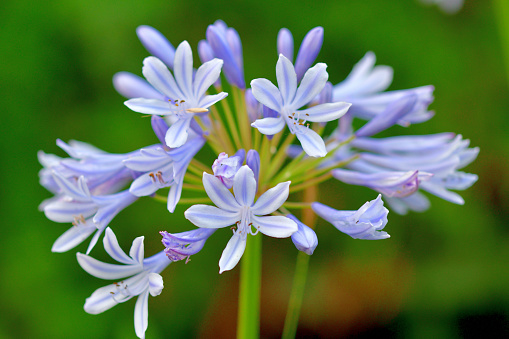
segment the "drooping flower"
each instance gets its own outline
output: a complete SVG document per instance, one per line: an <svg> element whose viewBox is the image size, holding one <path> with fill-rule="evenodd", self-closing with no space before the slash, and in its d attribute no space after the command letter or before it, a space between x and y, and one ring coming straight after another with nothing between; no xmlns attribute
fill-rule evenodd
<svg viewBox="0 0 509 339"><path fill-rule="evenodd" d="M314 97L320 93L326 84L328 77L325 64L320 63L311 68L306 72L300 84L297 88L297 77L294 66L285 56L280 55L276 67L276 74L279 88L266 79L256 79L251 82L253 94L258 101L269 108L279 113L278 117L271 117L256 120L252 125L264 134L273 135L281 131L286 124L289 128L291 133L296 135L301 143L304 150L309 156L322 157L327 153L324 141L317 133L310 128L306 121L319 122L326 122L338 119L346 113L351 104L343 102L327 103L302 110L298 110L312 101Z"/></svg>
<svg viewBox="0 0 509 339"><path fill-rule="evenodd" d="M157 296L163 291L163 280L160 274L172 261L168 260L163 250L152 257L144 259L144 236L139 237L134 240L128 256L120 247L116 237L111 229L107 228L103 241L106 252L115 260L123 265L112 264L99 261L85 254L77 253L77 260L81 267L88 273L98 278L109 280L126 279L97 289L85 302L84 308L87 313L98 314L107 310L118 304L137 296L134 314L134 323L136 335L140 338L144 338L148 323L148 295Z"/></svg>
<svg viewBox="0 0 509 339"><path fill-rule="evenodd" d="M256 181L252 170L245 164L237 173L234 179L233 188L235 196L227 189L219 179L207 173L203 173L203 185L209 197L217 207L208 205L195 205L186 210L185 217L198 227L211 228L219 228L236 225L233 235L222 254L219 264L221 273L235 267L244 252L248 234L255 235L259 232L272 237L283 238L291 236L298 228L294 221L284 216L264 216L274 212L285 202L289 194L289 188L290 182L281 183L262 194L255 203Z"/></svg>
<svg viewBox="0 0 509 339"><path fill-rule="evenodd" d="M355 239L376 240L385 239L391 237L386 232L381 231L387 223L387 215L389 211L383 206L383 202L380 194L376 199L366 203L356 211L339 211L317 202L312 203L312 208L315 213L332 224L340 231L350 236Z"/></svg>
<svg viewBox="0 0 509 339"><path fill-rule="evenodd" d="M186 263L190 260L190 256L200 252L206 241L217 229L198 228L200 229L173 234L165 231L158 232L163 236L162 243L166 247L164 251L168 258L172 261L178 261L186 259Z"/></svg>
<svg viewBox="0 0 509 339"><path fill-rule="evenodd" d="M189 127L195 114L206 113L209 107L226 97L227 93L223 92L213 95L205 95L206 91L219 77L223 61L218 59L214 59L201 65L193 78L193 61L192 52L188 42L184 41L178 47L175 53L174 64L175 79L161 60L155 57L149 57L144 60L143 74L151 85L164 96L164 100L157 98L134 98L125 102L126 106L136 112L156 115L173 116L176 120L167 131L165 139L166 145L171 148L181 147L187 140Z"/></svg>

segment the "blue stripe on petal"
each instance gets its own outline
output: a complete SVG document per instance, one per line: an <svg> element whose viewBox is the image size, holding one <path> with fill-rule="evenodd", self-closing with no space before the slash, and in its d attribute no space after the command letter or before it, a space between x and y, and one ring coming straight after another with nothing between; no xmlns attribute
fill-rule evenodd
<svg viewBox="0 0 509 339"><path fill-rule="evenodd" d="M214 204L220 208L227 211L232 212L236 212L241 208L231 193L225 186L221 181L221 180L214 176L206 173L203 173L203 185L207 194Z"/></svg>
<svg viewBox="0 0 509 339"><path fill-rule="evenodd" d="M255 215L264 215L272 213L278 209L288 198L289 192L290 181L279 184L263 193L258 199L251 209L252 213Z"/></svg>
<svg viewBox="0 0 509 339"><path fill-rule="evenodd" d="M280 54L278 61L276 65L276 74L278 85L279 90L281 94L283 101L283 105L289 105L292 101L294 99L297 88L297 76L294 69L293 65L284 55Z"/></svg>
<svg viewBox="0 0 509 339"><path fill-rule="evenodd" d="M252 217L253 226L258 229L262 233L268 236L279 238L284 238L289 237L299 229L296 222L284 216L265 216L261 217L253 216Z"/></svg>
<svg viewBox="0 0 509 339"><path fill-rule="evenodd" d="M124 102L127 107L132 110L139 113L149 114L166 115L173 114L170 109L170 105L169 102L157 99L153 99L135 98L136 99L131 99Z"/></svg>
<svg viewBox="0 0 509 339"><path fill-rule="evenodd" d="M246 165L243 165L236 174L234 178L233 189L237 202L242 206L252 206L256 192L256 182L253 171Z"/></svg>
<svg viewBox="0 0 509 339"><path fill-rule="evenodd" d="M229 241L226 247L223 252L219 262L220 270L220 274L225 271L231 270L235 267L240 260L245 250L247 240L246 238L236 234L234 234Z"/></svg>
<svg viewBox="0 0 509 339"><path fill-rule="evenodd" d="M194 205L185 211L185 217L198 227L213 228L217 228L226 227L234 224L240 220L240 212L229 212L221 209L214 206L204 205Z"/></svg>
<svg viewBox="0 0 509 339"><path fill-rule="evenodd" d="M283 105L281 94L279 90L273 83L266 79L261 78L251 81L252 93L255 98L261 103L266 106L278 112L281 112Z"/></svg>

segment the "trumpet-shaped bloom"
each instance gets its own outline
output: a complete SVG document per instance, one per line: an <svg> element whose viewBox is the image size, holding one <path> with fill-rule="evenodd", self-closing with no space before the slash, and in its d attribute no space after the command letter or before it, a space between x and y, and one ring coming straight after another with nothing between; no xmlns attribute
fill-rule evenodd
<svg viewBox="0 0 509 339"><path fill-rule="evenodd" d="M255 235L259 232L272 237L283 238L291 236L298 228L294 221L284 216L264 216L276 211L288 198L290 182L281 183L270 189L263 194L254 202L256 191L256 181L252 170L245 164L237 173L234 178L233 189L235 196L224 186L221 180L212 175L203 173L203 185L209 197L217 207L208 205L195 205L186 210L185 217L198 227L209 228L219 228L236 225L231 238L222 254L219 264L221 273L235 267L244 252L248 234Z"/></svg>
<svg viewBox="0 0 509 339"><path fill-rule="evenodd" d="M355 239L376 240L385 239L391 237L386 232L381 231L387 223L387 215L389 211L383 206L383 202L380 194L376 199L366 203L356 211L339 211L317 202L312 204L312 208L318 215L332 224L340 231L350 236Z"/></svg>
<svg viewBox="0 0 509 339"><path fill-rule="evenodd" d="M301 143L304 150L309 156L322 157L327 153L324 141L316 132L309 128L307 121L316 122L326 122L338 119L346 113L351 104L343 102L339 102L323 104L298 111L304 106L313 100L322 90L327 82L328 76L325 64L320 63L309 69L305 74L299 87L297 87L297 75L291 62L281 54L276 66L276 74L279 88L267 79L256 79L251 82L252 93L259 102L280 114L276 117L268 117L256 120L252 125L262 133L268 135L273 135L281 131L286 124L289 128L291 133L296 135Z"/></svg>
<svg viewBox="0 0 509 339"><path fill-rule="evenodd" d="M190 124L195 114L208 112L208 108L220 100L226 97L227 93L223 92L213 95L205 95L206 91L219 77L223 61L218 59L214 59L201 65L193 78L193 61L192 52L188 42L184 41L177 48L174 59L174 77L162 61L155 57L149 57L144 60L143 74L150 84L165 97L162 101L160 98L134 98L125 102L126 106L136 112L149 114L173 116L176 120L168 130L165 138L166 146L173 148L180 147L187 141Z"/></svg>
<svg viewBox="0 0 509 339"><path fill-rule="evenodd" d="M162 242L165 247L164 251L169 259L172 261L179 261L187 258L186 264L191 255L198 253L203 247L206 241L217 229L200 228L195 230L173 234L163 231L159 232L163 236Z"/></svg>
<svg viewBox="0 0 509 339"><path fill-rule="evenodd" d="M136 335L140 338L144 338L148 323L148 295L157 296L163 291L163 280L160 274L171 262L166 257L163 251L144 260L144 251L143 236L135 238L128 256L120 247L116 237L111 229L107 228L103 241L105 250L111 257L122 265L106 263L97 260L87 255L77 253L77 261L85 271L98 278L109 280L125 279L98 289L86 300L84 308L87 313L98 314L107 310L118 304L137 296L134 314L134 323Z"/></svg>
<svg viewBox="0 0 509 339"><path fill-rule="evenodd" d="M120 192L115 194L100 196L95 196L91 194L83 176L78 179L76 183L70 181L57 172L53 170L53 178L59 187L62 193L44 206L44 212L47 218L56 222L72 222L73 226L61 236L57 239L52 248L53 252L63 252L71 249L83 242L91 233L96 232L90 243L86 253L88 253L92 250L101 234L115 216L126 207L136 201L137 197L126 191Z"/></svg>

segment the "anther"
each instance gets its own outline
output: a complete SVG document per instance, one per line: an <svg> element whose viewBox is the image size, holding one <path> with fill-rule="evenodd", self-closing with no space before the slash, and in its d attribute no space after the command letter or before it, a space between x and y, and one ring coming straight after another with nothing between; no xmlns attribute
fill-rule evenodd
<svg viewBox="0 0 509 339"><path fill-rule="evenodd" d="M153 172L152 172L148 174L150 175L149 176L152 178L153 182L157 181L156 180L156 179Z"/></svg>

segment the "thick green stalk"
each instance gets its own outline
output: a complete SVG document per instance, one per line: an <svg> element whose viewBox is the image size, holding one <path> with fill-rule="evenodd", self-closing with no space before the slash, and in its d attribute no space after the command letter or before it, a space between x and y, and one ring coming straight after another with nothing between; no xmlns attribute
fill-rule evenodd
<svg viewBox="0 0 509 339"><path fill-rule="evenodd" d="M238 312L237 339L255 339L259 338L260 315L260 301L261 279L261 257L262 235L256 236L248 236L246 249L242 257L239 288L239 307Z"/></svg>

